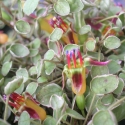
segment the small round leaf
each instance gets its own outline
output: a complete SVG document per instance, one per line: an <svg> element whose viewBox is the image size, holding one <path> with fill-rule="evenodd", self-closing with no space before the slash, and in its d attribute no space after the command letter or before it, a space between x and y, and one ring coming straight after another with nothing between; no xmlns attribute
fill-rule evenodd
<svg viewBox="0 0 125 125"><path fill-rule="evenodd" d="M94 115L92 119L93 125L117 125L117 121L114 115L111 111L107 110L103 110L99 111Z"/></svg>
<svg viewBox="0 0 125 125"><path fill-rule="evenodd" d="M54 57L55 53L54 51L49 49L45 54L44 57L44 59L50 60Z"/></svg>
<svg viewBox="0 0 125 125"><path fill-rule="evenodd" d="M27 47L22 44L16 43L13 45L12 46L10 50L10 52L14 57L21 58L25 57L29 55L29 51Z"/></svg>
<svg viewBox="0 0 125 125"><path fill-rule="evenodd" d="M12 66L12 62L7 62L3 64L1 71L2 75L5 76L8 74Z"/></svg>
<svg viewBox="0 0 125 125"><path fill-rule="evenodd" d="M102 75L109 74L109 70L107 66L92 66L91 71L91 75L93 79L95 76Z"/></svg>
<svg viewBox="0 0 125 125"><path fill-rule="evenodd" d="M61 87L56 84L52 83L50 84L49 84L43 87L42 88L38 93L37 96L38 101L43 105L48 106L46 107L51 107L50 103L50 99L53 94L57 94L55 95L61 96L63 92L62 91Z"/></svg>
<svg viewBox="0 0 125 125"><path fill-rule="evenodd" d="M91 26L89 25L86 25L82 26L79 30L79 34L82 35L87 33L91 31Z"/></svg>
<svg viewBox="0 0 125 125"><path fill-rule="evenodd" d="M56 119L54 119L54 118L50 116L46 116L48 117L44 120L43 125L56 125Z"/></svg>
<svg viewBox="0 0 125 125"><path fill-rule="evenodd" d="M59 38L61 38L63 34L63 30L59 28L55 28L52 33L51 32L49 39L50 37L50 41L56 42L57 41L61 39Z"/></svg>
<svg viewBox="0 0 125 125"><path fill-rule="evenodd" d="M51 96L50 100L50 104L52 108L56 110L57 109L61 108L62 107L64 103L64 99L60 96L54 94L54 95Z"/></svg>
<svg viewBox="0 0 125 125"><path fill-rule="evenodd" d="M33 95L36 90L38 86L38 84L34 82L31 82L31 84L30 82L26 88L26 92L27 92L32 95L32 93Z"/></svg>
<svg viewBox="0 0 125 125"><path fill-rule="evenodd" d="M24 83L28 80L29 76L28 72L26 68L21 68L17 70L16 75L16 76L21 77L23 77L23 81Z"/></svg>
<svg viewBox="0 0 125 125"><path fill-rule="evenodd" d="M0 125L10 125L10 124L6 122L2 119L0 119Z"/></svg>
<svg viewBox="0 0 125 125"><path fill-rule="evenodd" d="M96 45L95 41L90 40L86 42L86 47L88 51L94 51L95 47L95 43Z"/></svg>
<svg viewBox="0 0 125 125"><path fill-rule="evenodd" d="M114 49L118 48L121 44L120 39L115 36L108 36L104 41L104 46L109 49Z"/></svg>
<svg viewBox="0 0 125 125"><path fill-rule="evenodd" d="M28 34L30 32L31 28L28 22L22 21L24 20L20 20L16 22L14 26L14 28L18 33L23 34Z"/></svg>
<svg viewBox="0 0 125 125"><path fill-rule="evenodd" d="M65 46L63 51L65 55L67 50L68 51L75 49L79 49L80 47L78 45L74 44L69 44Z"/></svg>
<svg viewBox="0 0 125 125"><path fill-rule="evenodd" d="M58 14L62 16L65 16L69 14L70 12L70 8L69 3L65 0L58 0L54 5L54 11Z"/></svg>
<svg viewBox="0 0 125 125"><path fill-rule="evenodd" d="M102 75L100 76L94 77L91 82L90 84L92 84L90 86L93 92L100 95L107 94L114 91L118 86L119 80L117 76L113 75Z"/></svg>
<svg viewBox="0 0 125 125"><path fill-rule="evenodd" d="M81 11L84 7L84 5L81 0L67 0L70 6L70 12L77 12Z"/></svg>
<svg viewBox="0 0 125 125"><path fill-rule="evenodd" d="M25 111L24 110L21 114L20 119L19 117L18 125L30 125L30 115Z"/></svg>
<svg viewBox="0 0 125 125"><path fill-rule="evenodd" d="M16 78L12 81L8 82L9 83L5 86L4 91L4 93L7 95L12 93L13 92L17 89L19 88L23 81L23 78Z"/></svg>

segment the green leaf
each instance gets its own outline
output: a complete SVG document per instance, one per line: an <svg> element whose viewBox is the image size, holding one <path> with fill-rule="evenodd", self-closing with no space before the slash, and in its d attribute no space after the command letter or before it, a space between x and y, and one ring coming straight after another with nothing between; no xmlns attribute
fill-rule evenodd
<svg viewBox="0 0 125 125"><path fill-rule="evenodd" d="M53 59L53 58L55 54L55 52L54 51L49 49L45 54L44 57L44 59L50 60Z"/></svg>
<svg viewBox="0 0 125 125"><path fill-rule="evenodd" d="M109 9L110 5L110 0L101 0L100 3L100 9L103 11L105 11Z"/></svg>
<svg viewBox="0 0 125 125"><path fill-rule="evenodd" d="M31 76L36 75L37 74L36 67L37 66L32 66L29 70L30 77Z"/></svg>
<svg viewBox="0 0 125 125"><path fill-rule="evenodd" d="M16 43L13 45L12 46L10 50L10 52L14 57L21 58L25 57L29 55L29 51L27 47L22 44Z"/></svg>
<svg viewBox="0 0 125 125"><path fill-rule="evenodd" d="M70 12L70 8L69 3L65 0L58 0L54 5L54 11L58 14L62 16L65 16L69 14Z"/></svg>
<svg viewBox="0 0 125 125"><path fill-rule="evenodd" d="M117 125L117 122L115 116L111 111L107 110L101 110L103 111L98 111L93 117L92 119L93 125ZM100 121L101 121L101 122L100 123Z"/></svg>
<svg viewBox="0 0 125 125"><path fill-rule="evenodd" d="M42 76L38 78L37 81L39 83L43 83L48 81L48 79L46 77Z"/></svg>
<svg viewBox="0 0 125 125"><path fill-rule="evenodd" d="M19 117L18 125L30 125L30 115L25 111L24 110L21 114L20 119Z"/></svg>
<svg viewBox="0 0 125 125"><path fill-rule="evenodd" d="M42 88L38 93L37 96L38 101L43 105L49 107L51 107L50 103L50 99L53 94L55 94L59 96L60 96L64 93L63 92L60 86L59 86L56 84L52 83L43 87Z"/></svg>
<svg viewBox="0 0 125 125"><path fill-rule="evenodd" d="M66 110L66 114L76 119L83 120L84 120L84 117L74 110L73 110L69 108Z"/></svg>
<svg viewBox="0 0 125 125"><path fill-rule="evenodd" d="M4 82L4 78L0 79L0 86L2 86Z"/></svg>
<svg viewBox="0 0 125 125"><path fill-rule="evenodd" d="M53 117L49 116L46 116L48 117L44 120L43 125L56 125L56 121Z"/></svg>
<svg viewBox="0 0 125 125"><path fill-rule="evenodd" d="M39 60L36 65L37 77L38 78L41 74L43 66L43 60Z"/></svg>
<svg viewBox="0 0 125 125"><path fill-rule="evenodd" d="M79 49L80 47L78 45L74 44L69 44L65 46L63 52L65 55L67 51L70 51L74 49Z"/></svg>
<svg viewBox="0 0 125 125"><path fill-rule="evenodd" d="M91 58L99 60L98 59L98 52L94 52L88 51L87 54L87 56ZM100 55L101 60L104 60L104 56L101 52Z"/></svg>
<svg viewBox="0 0 125 125"><path fill-rule="evenodd" d="M37 62L41 60L41 55L38 53L36 56L32 57L32 62L35 66Z"/></svg>
<svg viewBox="0 0 125 125"><path fill-rule="evenodd" d="M122 28L122 23L120 19L118 18L117 17L116 24L116 25L119 29L120 31Z"/></svg>
<svg viewBox="0 0 125 125"><path fill-rule="evenodd" d="M24 84L21 84L19 88L14 91L15 92L19 94L22 94L24 90L25 87Z"/></svg>
<svg viewBox="0 0 125 125"><path fill-rule="evenodd" d="M7 53L4 58L2 62L4 64L6 62L10 62L11 58L11 54L9 53Z"/></svg>
<svg viewBox="0 0 125 125"><path fill-rule="evenodd" d="M56 42L61 39L61 38L63 34L63 30L59 28L55 28L52 33L51 33L49 37L50 41L55 42Z"/></svg>
<svg viewBox="0 0 125 125"><path fill-rule="evenodd" d="M39 0L31 0L33 1L29 0L25 0L27 1L25 2L23 8L23 12L27 15L29 15L34 12L34 11L37 7Z"/></svg>
<svg viewBox="0 0 125 125"><path fill-rule="evenodd" d="M23 83L24 83L29 79L29 75L27 69L25 68L21 68L16 71L16 76L21 77L23 77Z"/></svg>
<svg viewBox="0 0 125 125"><path fill-rule="evenodd" d="M86 42L86 49L89 51L94 51L96 42L93 40L94 41L90 40Z"/></svg>
<svg viewBox="0 0 125 125"><path fill-rule="evenodd" d="M114 109L113 108L113 113L114 113L116 117L118 122L124 119L125 119L125 107L124 109L125 105L125 102L122 102L121 105L120 105Z"/></svg>
<svg viewBox="0 0 125 125"><path fill-rule="evenodd" d="M103 96L101 100L101 102L105 105L109 105L113 103L114 102L114 98L113 94L108 94L104 96Z"/></svg>
<svg viewBox="0 0 125 125"><path fill-rule="evenodd" d="M59 43L55 42L53 42L49 41L48 45L49 49L54 51L57 56L61 56L62 52L62 45L63 47L62 43L57 42Z"/></svg>
<svg viewBox="0 0 125 125"><path fill-rule="evenodd" d="M55 110L58 109L62 107L64 103L64 99L60 96L53 94L55 95L52 95L50 99L50 103L51 107Z"/></svg>
<svg viewBox="0 0 125 125"><path fill-rule="evenodd" d="M36 56L39 52L39 50L37 49L31 49L29 50L30 52L29 56L32 57Z"/></svg>
<svg viewBox="0 0 125 125"><path fill-rule="evenodd" d="M10 125L10 124L6 122L2 119L0 119L0 125Z"/></svg>
<svg viewBox="0 0 125 125"><path fill-rule="evenodd" d="M67 1L69 4L70 8L70 12L77 12L81 11L84 7L84 5L81 0L67 0Z"/></svg>
<svg viewBox="0 0 125 125"><path fill-rule="evenodd" d="M91 90L95 93L100 95L107 94L114 91L118 86L119 80L117 76L113 75L102 75L100 76L94 77L91 82L90 85Z"/></svg>
<svg viewBox="0 0 125 125"><path fill-rule="evenodd" d="M101 98L97 100L99 101L96 102L96 106L97 110L104 110L108 109L108 106L104 105L101 101Z"/></svg>
<svg viewBox="0 0 125 125"><path fill-rule="evenodd" d="M45 72L48 76L49 75L53 72L56 67L56 64L52 62L44 61L45 65Z"/></svg>
<svg viewBox="0 0 125 125"><path fill-rule="evenodd" d="M91 77L93 78L99 75L102 75L109 74L109 70L107 66L92 66L91 70L90 74L91 72Z"/></svg>
<svg viewBox="0 0 125 125"><path fill-rule="evenodd" d="M91 26L89 25L86 25L82 26L79 30L79 34L82 35L87 33L91 31Z"/></svg>
<svg viewBox="0 0 125 125"><path fill-rule="evenodd" d="M89 90L89 94L86 96L85 101L85 106L87 111L87 113L89 109L93 98L94 96L94 92L90 91ZM96 110L95 105L92 105L91 110L91 114L95 113ZM96 95L94 100L93 104L96 104L97 100L98 100L99 96Z"/></svg>
<svg viewBox="0 0 125 125"><path fill-rule="evenodd" d="M110 73L113 74L114 74L120 71L121 67L122 66L115 61L113 60L111 61L109 61L111 62L107 65ZM114 69L114 67L115 67L115 68Z"/></svg>
<svg viewBox="0 0 125 125"><path fill-rule="evenodd" d="M32 82L28 84L26 88L26 92L27 92L32 95L34 94L38 86L39 85L35 82Z"/></svg>
<svg viewBox="0 0 125 125"><path fill-rule="evenodd" d="M39 38L37 38L33 40L31 44L33 49L38 49L40 46L41 42Z"/></svg>
<svg viewBox="0 0 125 125"><path fill-rule="evenodd" d="M124 88L124 82L120 77L119 79L119 83L117 89L114 90L113 93L119 95L121 94Z"/></svg>
<svg viewBox="0 0 125 125"><path fill-rule="evenodd" d="M118 48L121 44L120 39L118 37L114 36L108 36L104 41L104 46L109 49L114 49Z"/></svg>
<svg viewBox="0 0 125 125"><path fill-rule="evenodd" d="M4 93L7 95L11 94L13 92L17 89L19 88L23 81L23 78L15 78L15 79L9 82L8 83L5 87L4 89Z"/></svg>
<svg viewBox="0 0 125 125"><path fill-rule="evenodd" d="M2 75L5 76L8 74L12 66L12 62L7 62L3 64L1 71Z"/></svg>
<svg viewBox="0 0 125 125"><path fill-rule="evenodd" d="M23 34L27 34L31 31L31 27L30 27L29 23L22 20L20 20L16 22L14 26L14 28L18 33Z"/></svg>

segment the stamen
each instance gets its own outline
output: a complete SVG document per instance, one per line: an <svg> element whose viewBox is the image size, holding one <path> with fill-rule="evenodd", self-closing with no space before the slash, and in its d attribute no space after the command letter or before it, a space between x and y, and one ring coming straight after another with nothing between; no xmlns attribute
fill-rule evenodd
<svg viewBox="0 0 125 125"><path fill-rule="evenodd" d="M75 52L75 48L72 52L73 59L74 65L75 69L76 67L76 63Z"/></svg>
<svg viewBox="0 0 125 125"><path fill-rule="evenodd" d="M66 55L68 66L69 70L71 68L70 61L70 55L68 51L67 50Z"/></svg>
<svg viewBox="0 0 125 125"><path fill-rule="evenodd" d="M80 52L80 50L77 51L80 61L80 65L82 66L83 65L83 61L82 56Z"/></svg>

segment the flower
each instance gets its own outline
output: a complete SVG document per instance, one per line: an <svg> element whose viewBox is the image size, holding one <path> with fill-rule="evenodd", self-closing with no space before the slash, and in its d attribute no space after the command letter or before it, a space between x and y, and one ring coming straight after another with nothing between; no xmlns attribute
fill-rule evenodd
<svg viewBox="0 0 125 125"><path fill-rule="evenodd" d="M85 58L83 62L82 56L80 52L80 50L70 50L72 51L67 51L66 54L67 63L64 67L64 71L63 71L66 75L67 77L71 79L72 83L72 91L77 95L81 95L85 93L86 89L86 66L92 66L90 65L99 66L103 66L107 65L110 61L101 62L93 60L94 59L89 58ZM78 59L76 59L77 57L78 55Z"/></svg>
<svg viewBox="0 0 125 125"><path fill-rule="evenodd" d="M72 91L77 95L81 95L85 92L86 88L86 80L85 67L84 67L82 58L81 54L79 50L75 50L68 52L68 50L66 54L67 62L69 64L65 65L64 70L65 74L66 72L67 77L71 78L72 82ZM76 58L75 53L77 55L79 59L77 61ZM72 63L71 61L72 59Z"/></svg>
<svg viewBox="0 0 125 125"><path fill-rule="evenodd" d="M41 29L45 31L50 34L51 32L52 34L53 29L57 27L63 30L62 42L63 41L65 42L63 43L70 44L77 44L78 42L78 37L76 33L72 30L73 29L69 27L71 26L67 24L60 16L55 16L57 17L50 15L45 18L42 18L40 21L40 23Z"/></svg>
<svg viewBox="0 0 125 125"><path fill-rule="evenodd" d="M10 96L9 105L13 107L17 110L17 113L15 114L20 115L22 111L27 111L29 114L31 118L44 120L46 118L46 114L45 110L38 105L40 103L38 102L34 99L33 98L30 94L26 92L25 95L25 97L20 95L16 93L14 93L10 94ZM10 101L11 100L13 101Z"/></svg>

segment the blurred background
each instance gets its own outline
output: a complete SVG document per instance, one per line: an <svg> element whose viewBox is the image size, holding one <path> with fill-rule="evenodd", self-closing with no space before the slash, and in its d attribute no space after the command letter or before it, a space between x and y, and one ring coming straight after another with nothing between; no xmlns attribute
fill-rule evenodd
<svg viewBox="0 0 125 125"><path fill-rule="evenodd" d="M114 0L115 3L121 3L125 8L125 0Z"/></svg>

